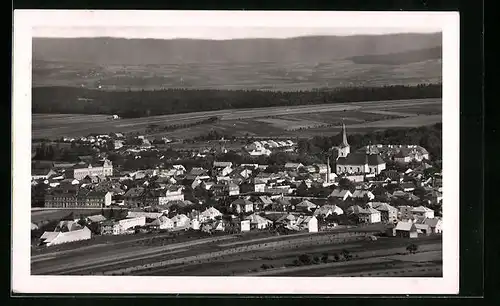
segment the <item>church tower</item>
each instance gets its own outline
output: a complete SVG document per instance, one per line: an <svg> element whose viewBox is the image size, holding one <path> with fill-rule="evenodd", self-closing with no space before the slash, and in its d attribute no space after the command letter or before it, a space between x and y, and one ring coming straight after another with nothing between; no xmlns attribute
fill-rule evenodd
<svg viewBox="0 0 500 306"><path fill-rule="evenodd" d="M326 179L326 183L330 183L330 175L331 171L330 166L330 157L328 154L326 162L327 166Z"/></svg>
<svg viewBox="0 0 500 306"><path fill-rule="evenodd" d="M347 156L350 152L350 147L348 143L347 138L345 125L346 124L342 123L342 142L338 148L338 158L341 157L347 157Z"/></svg>

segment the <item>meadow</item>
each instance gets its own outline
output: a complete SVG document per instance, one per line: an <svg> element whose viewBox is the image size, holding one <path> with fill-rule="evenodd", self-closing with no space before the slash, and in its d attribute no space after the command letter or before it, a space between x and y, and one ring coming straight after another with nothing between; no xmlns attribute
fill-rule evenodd
<svg viewBox="0 0 500 306"><path fill-rule="evenodd" d="M327 62L299 62L277 63L264 62L232 63L192 63L153 65L101 65L89 63L80 63L35 61L33 68L33 86L73 86L94 89L99 88L107 90L154 90L169 88L224 89L247 89L292 91L326 87L330 88L348 86L412 85L423 83L441 83L441 70L442 64L440 59L432 59L425 61L395 65L385 65L364 63L360 64L348 59L338 59Z"/></svg>
<svg viewBox="0 0 500 306"><path fill-rule="evenodd" d="M338 133L341 123L345 123L351 133L358 133L387 128L410 127L433 124L441 121L442 99L422 99L417 100L382 101L323 105L316 105L227 110L178 114L129 119L112 120L108 115L90 115L32 114L32 138L46 138L53 139L63 137L73 137L82 136L92 133L102 133L119 132L126 133L135 132L153 137L190 138L205 134L211 130L238 137L242 137L246 135L261 137L269 136L298 137L310 137L316 135L325 135ZM162 126L183 123L195 122L214 116L220 118L217 122L169 131L146 134L147 125L156 124Z"/></svg>

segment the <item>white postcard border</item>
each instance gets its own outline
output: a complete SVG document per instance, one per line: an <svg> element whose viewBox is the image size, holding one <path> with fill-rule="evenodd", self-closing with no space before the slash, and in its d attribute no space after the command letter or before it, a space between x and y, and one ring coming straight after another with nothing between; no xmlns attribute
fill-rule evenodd
<svg viewBox="0 0 500 306"><path fill-rule="evenodd" d="M172 12L147 11L63 11L15 10L14 15L12 133L13 139L12 165L13 181L12 214L12 290L17 293L193 293L206 294L210 293L227 294L457 294L459 286L459 43L459 16L457 12L249 12L242 11L206 12L181 11ZM30 197L31 123L31 50L33 26L174 26L193 25L193 21L196 25L217 26L229 26L295 27L299 24L315 27L366 27L373 25L384 28L394 28L401 27L418 29L424 27L441 28L443 35L443 213L443 278L424 278L410 277L406 278L296 277L156 277L132 276L30 276L30 231L29 226L31 201Z"/></svg>

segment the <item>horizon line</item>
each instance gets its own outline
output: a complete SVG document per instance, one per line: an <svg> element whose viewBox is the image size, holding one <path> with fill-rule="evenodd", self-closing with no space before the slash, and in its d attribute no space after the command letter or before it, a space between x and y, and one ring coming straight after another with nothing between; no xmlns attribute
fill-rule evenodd
<svg viewBox="0 0 500 306"><path fill-rule="evenodd" d="M408 32L386 33L349 34L343 35L339 34L331 35L325 34L303 35L284 37L248 37L226 38L181 37L162 38L156 37L136 37L114 36L107 35L99 36L43 36L33 35L32 38L55 39L101 39L105 38L112 39L141 40L192 40L215 41L224 41L247 40L288 40L304 38L325 37L351 37L374 36L408 35L429 35L442 34L442 31L438 31L434 32Z"/></svg>

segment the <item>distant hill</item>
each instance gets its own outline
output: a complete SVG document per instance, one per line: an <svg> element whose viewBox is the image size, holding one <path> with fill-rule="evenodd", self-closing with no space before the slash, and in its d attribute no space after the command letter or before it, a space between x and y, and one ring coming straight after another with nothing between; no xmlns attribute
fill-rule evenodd
<svg viewBox="0 0 500 306"><path fill-rule="evenodd" d="M411 63L425 61L435 59L442 59L442 48L440 45L439 47L417 50L379 55L370 55L356 56L347 58L358 64L381 64L398 65Z"/></svg>
<svg viewBox="0 0 500 306"><path fill-rule="evenodd" d="M399 34L377 35L341 36L313 36L284 39L241 39L220 41L216 40L182 39L163 40L153 39L132 39L101 37L93 38L33 38L33 60L81 63L134 65L194 63L204 64L217 62L230 63L268 62L273 63L296 62L307 63L322 62L351 57L370 55L382 55L392 53L403 53L408 51L440 47L442 43L442 33L433 33L431 34Z"/></svg>

